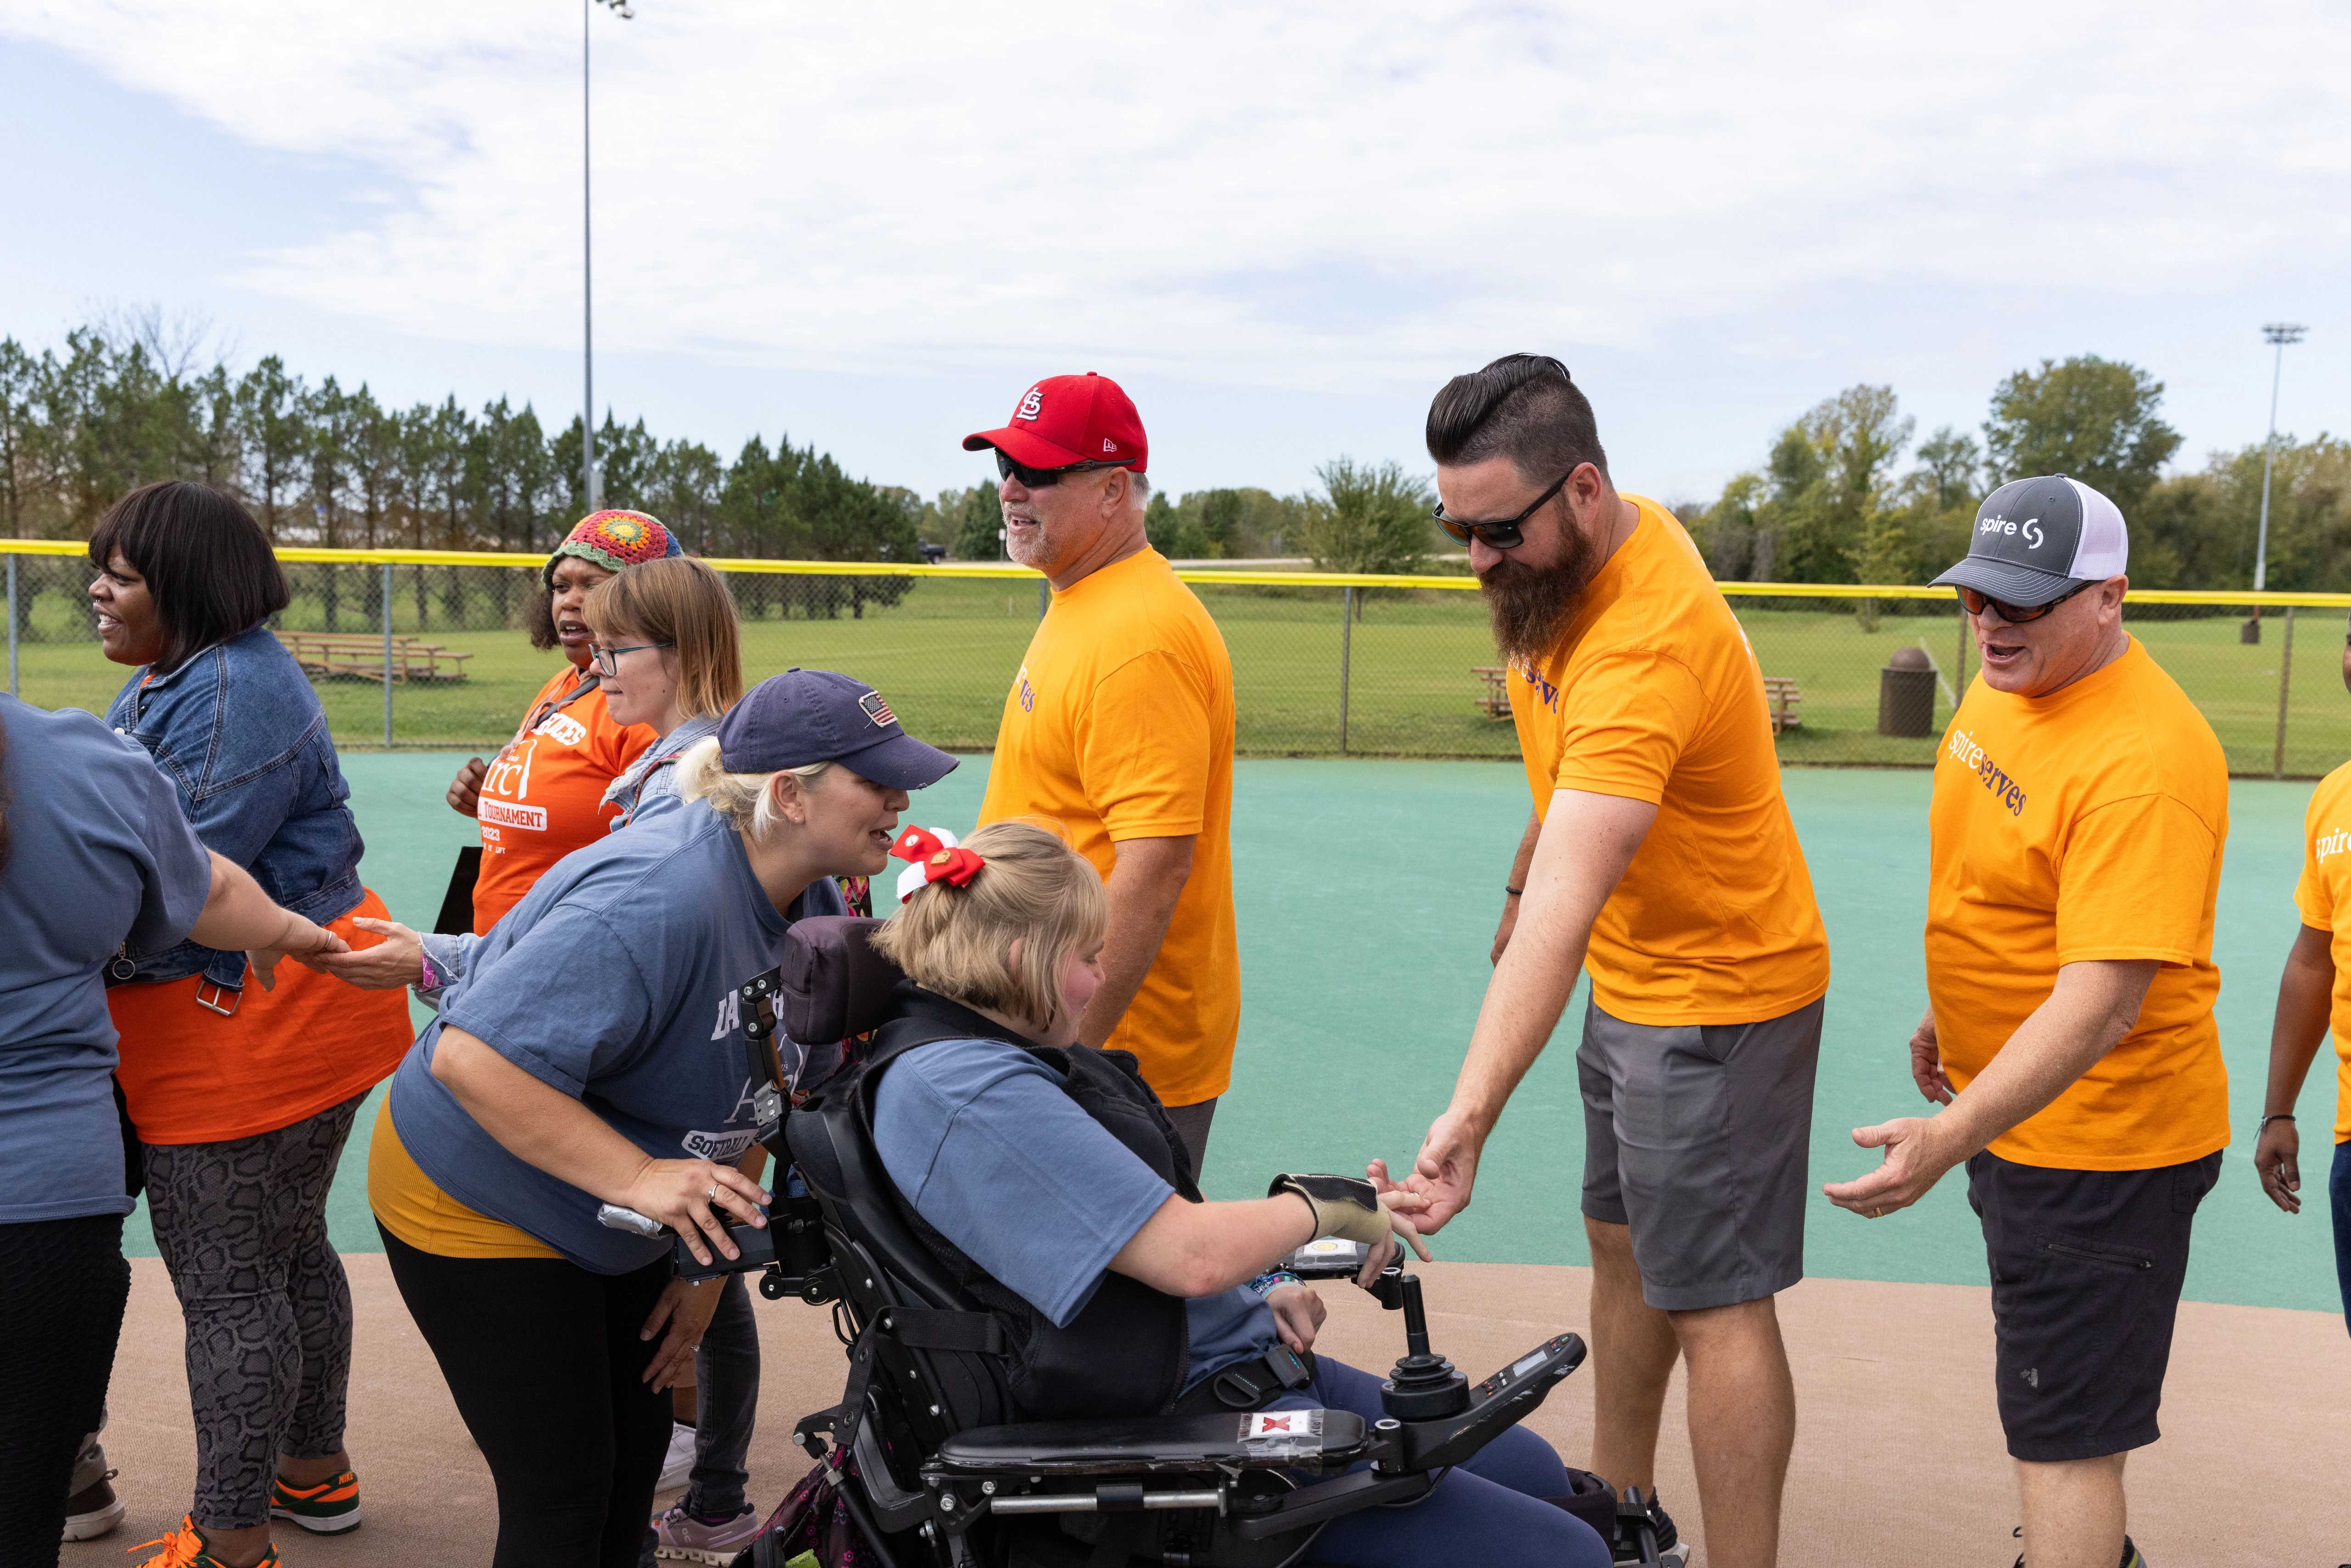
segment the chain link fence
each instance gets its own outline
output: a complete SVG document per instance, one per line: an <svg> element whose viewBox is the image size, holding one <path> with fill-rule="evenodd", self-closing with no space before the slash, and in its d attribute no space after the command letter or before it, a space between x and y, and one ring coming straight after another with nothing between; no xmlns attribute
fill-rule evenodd
<svg viewBox="0 0 2351 1568"><path fill-rule="evenodd" d="M1322 579L1313 574L1199 570L1184 574L1219 624L1233 660L1242 755L1515 759L1518 750L1482 603L1467 579ZM309 667L341 747L480 747L502 743L559 657L529 645L536 558L371 556L286 551L294 600L274 626ZM792 664L841 669L881 688L913 733L953 749L986 749L1043 602L1036 576L985 567L855 570L785 562L723 562L742 615L746 677L754 680ZM1779 750L1789 764L1927 766L1975 666L1966 622L1947 594L1912 589L1855 590L1725 583L1782 720ZM2126 621L2212 722L2238 774L2317 777L2351 755L2351 698L2344 689L2344 596L2269 596L2255 641L2245 640L2253 605L2181 594L2133 594ZM127 673L102 658L85 591L90 570L79 556L8 552L9 688L35 705L104 710Z"/></svg>

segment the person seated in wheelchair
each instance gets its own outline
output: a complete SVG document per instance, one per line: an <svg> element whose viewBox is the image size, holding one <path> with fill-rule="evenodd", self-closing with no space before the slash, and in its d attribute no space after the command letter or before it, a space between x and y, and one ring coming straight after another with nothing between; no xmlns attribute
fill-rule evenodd
<svg viewBox="0 0 2351 1568"><path fill-rule="evenodd" d="M1381 1379L1311 1351L1325 1308L1311 1290L1271 1270L1309 1240L1335 1235L1370 1244L1364 1283L1394 1259L1398 1230L1426 1258L1405 1212L1392 1212L1368 1181L1333 1176L1282 1176L1268 1198L1202 1202L1185 1151L1128 1054L1078 1047L1078 1019L1100 982L1108 901L1094 869L1048 831L1017 821L985 826L954 849L910 832L921 881L871 943L904 973L893 1018L876 1033L863 1085L876 1153L929 1245L1010 1328L1014 1392L1034 1418L1081 1417L1174 1407L1178 1414L1327 1407L1382 1418ZM1371 1509L1330 1522L1311 1547L1316 1563L1372 1565L1478 1560L1485 1566L1611 1563L1610 1547L1559 1503L1572 1490L1558 1454L1535 1432L1510 1427L1409 1507Z"/></svg>

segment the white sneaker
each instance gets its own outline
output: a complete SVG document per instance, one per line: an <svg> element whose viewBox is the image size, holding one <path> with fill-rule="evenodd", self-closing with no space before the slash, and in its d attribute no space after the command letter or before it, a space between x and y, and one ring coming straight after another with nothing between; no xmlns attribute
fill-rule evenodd
<svg viewBox="0 0 2351 1568"><path fill-rule="evenodd" d="M695 1458L696 1427L674 1421L670 1443L657 1486L657 1491L674 1490L687 1484Z"/></svg>

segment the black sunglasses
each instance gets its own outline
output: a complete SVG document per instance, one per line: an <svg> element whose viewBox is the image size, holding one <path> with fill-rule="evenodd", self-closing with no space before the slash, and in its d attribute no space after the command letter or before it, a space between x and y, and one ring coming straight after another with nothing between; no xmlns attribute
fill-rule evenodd
<svg viewBox="0 0 2351 1568"><path fill-rule="evenodd" d="M1051 486L1069 475L1126 465L1117 462L1088 461L1050 468L1036 468L1018 462L998 447L996 456L1000 477L1016 478L1027 488L1035 489Z"/></svg>
<svg viewBox="0 0 2351 1568"><path fill-rule="evenodd" d="M1971 615L1980 615L1988 609L1996 612L2001 620L2011 624L2028 623L2050 614L2056 607L2085 590L2096 585L2094 580L2077 583L2051 601L2037 606L2014 605L1988 596L1976 590L1962 586L1957 588L1957 594L1964 609Z"/></svg>
<svg viewBox="0 0 2351 1568"><path fill-rule="evenodd" d="M1468 520L1448 517L1441 500L1433 510L1434 520L1451 537L1459 542L1469 543L1473 537L1501 551L1518 548L1523 541L1522 524L1560 493L1575 470L1572 469L1549 486L1522 511L1510 518L1495 520Z"/></svg>

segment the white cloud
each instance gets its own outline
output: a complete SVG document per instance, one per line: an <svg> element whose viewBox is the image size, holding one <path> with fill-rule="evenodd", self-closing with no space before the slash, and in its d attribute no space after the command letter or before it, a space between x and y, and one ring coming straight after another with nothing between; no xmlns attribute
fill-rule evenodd
<svg viewBox="0 0 2351 1568"><path fill-rule="evenodd" d="M2351 18L2316 4L1891 6L1242 5L806 6L763 0L639 0L636 21L595 15L599 345L822 369L947 370L1024 350L1229 382L1345 389L1425 382L1476 345L1535 341L1635 348L1709 320L1780 352L1772 302L1821 287L2010 288L2158 298L2241 287L2290 255L2298 267L2351 260L2342 59L2351 57ZM549 348L575 341L579 307L579 8L451 0L289 8L262 0L37 0L0 10L0 29L47 41L264 149L357 159L392 198L357 208L362 226L294 246L257 235L243 281L286 298L413 330Z"/></svg>

